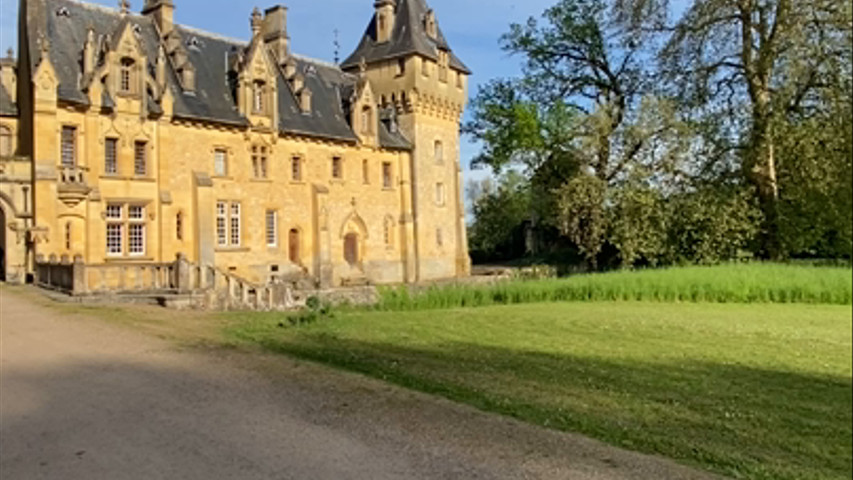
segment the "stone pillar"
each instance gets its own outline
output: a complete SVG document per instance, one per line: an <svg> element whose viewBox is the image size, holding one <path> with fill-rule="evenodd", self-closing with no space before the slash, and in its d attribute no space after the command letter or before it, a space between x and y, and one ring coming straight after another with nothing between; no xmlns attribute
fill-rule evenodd
<svg viewBox="0 0 853 480"><path fill-rule="evenodd" d="M190 270L190 265L183 253L178 253L175 264L175 275L176 289L180 292L188 292L192 290Z"/></svg>
<svg viewBox="0 0 853 480"><path fill-rule="evenodd" d="M83 295L88 293L88 282L86 268L83 258L83 256L78 254L74 258L72 266L72 295Z"/></svg>

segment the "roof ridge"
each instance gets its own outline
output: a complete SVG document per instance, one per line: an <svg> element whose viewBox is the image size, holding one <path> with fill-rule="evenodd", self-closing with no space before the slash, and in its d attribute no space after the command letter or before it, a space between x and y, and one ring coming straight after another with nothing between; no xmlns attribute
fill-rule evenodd
<svg viewBox="0 0 853 480"><path fill-rule="evenodd" d="M121 11L116 8L94 3L87 2L80 0L61 0L71 3L73 3L81 7L93 10L98 10L107 13L119 15L122 15ZM136 12L128 12L124 15L140 18L147 18L147 16L141 14Z"/></svg>
<svg viewBox="0 0 853 480"><path fill-rule="evenodd" d="M205 36L212 39L226 42L236 44L243 46L248 46L251 42L246 40L235 38L212 32L199 28L181 24L176 24L177 27L184 30L189 33L196 35Z"/></svg>

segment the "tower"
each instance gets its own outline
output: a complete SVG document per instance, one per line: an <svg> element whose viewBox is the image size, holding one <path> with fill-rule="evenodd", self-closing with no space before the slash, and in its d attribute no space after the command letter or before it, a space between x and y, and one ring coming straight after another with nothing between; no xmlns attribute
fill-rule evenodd
<svg viewBox="0 0 853 480"><path fill-rule="evenodd" d="M366 73L380 108L392 108L396 110L401 131L414 146L411 158L411 185L413 212L414 231L418 281L464 276L470 273L462 191L463 187L460 159L460 122L467 100L467 79L471 72L453 53L438 24L435 12L429 8L424 0L377 0L374 5L376 11L358 47L342 64L342 70L355 73L366 65Z"/></svg>

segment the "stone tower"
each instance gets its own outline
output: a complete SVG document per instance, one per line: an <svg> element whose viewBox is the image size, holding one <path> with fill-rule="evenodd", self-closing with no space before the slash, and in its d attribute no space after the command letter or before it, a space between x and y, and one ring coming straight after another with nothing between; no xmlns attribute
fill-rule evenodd
<svg viewBox="0 0 853 480"><path fill-rule="evenodd" d="M353 73L362 71L369 81L379 107L385 117L394 117L393 121L414 146L411 169L413 218L402 218L400 223L411 223L416 239L417 277L419 281L468 275L470 270L465 223L465 210L462 195L462 173L460 161L460 122L467 100L467 80L471 72L453 53L439 26L435 12L422 0L375 0L375 13L358 47L340 66L344 70Z"/></svg>

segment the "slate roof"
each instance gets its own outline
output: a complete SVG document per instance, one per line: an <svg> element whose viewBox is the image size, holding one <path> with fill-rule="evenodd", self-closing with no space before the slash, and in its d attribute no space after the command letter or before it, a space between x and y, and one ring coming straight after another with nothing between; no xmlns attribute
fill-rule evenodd
<svg viewBox="0 0 853 480"><path fill-rule="evenodd" d="M4 86L0 85L0 116L18 116L18 109L16 103L12 101L12 98L10 94Z"/></svg>
<svg viewBox="0 0 853 480"><path fill-rule="evenodd" d="M441 29L437 27L437 35L435 39L431 38L426 31L425 22L426 14L430 10L424 0L397 0L394 25L390 40L382 43L377 42L377 19L374 15L359 45L353 53L342 63L341 68L348 70L358 66L362 58L368 63L389 60L413 54L418 54L437 61L439 48L449 52L449 66L466 74L472 73L467 66L453 53Z"/></svg>
<svg viewBox="0 0 853 480"><path fill-rule="evenodd" d="M93 28L98 39L111 38L114 43L126 25L131 25L148 60L147 70L153 72L161 40L151 18L131 12L122 16L118 10L71 0L29 0L27 16L31 67L33 72L40 61L39 37L45 36L49 41L49 55L59 80L58 96L64 102L88 105L89 99L83 88L81 60L88 28ZM238 111L228 76L230 58L249 47L246 42L227 38L176 24L176 31L195 70L195 89L191 92L183 91L174 68L167 68L167 84L174 97L174 117L247 127L250 123ZM304 77L304 84L312 92L312 109L310 113L303 113L280 68L278 73L279 115L281 133L315 137L356 143L358 139L348 122L343 105L342 92L352 89L358 78L344 72L338 66L294 55L298 70ZM401 134L386 131L381 145L397 149L408 143ZM162 108L149 98L149 114L162 115Z"/></svg>

